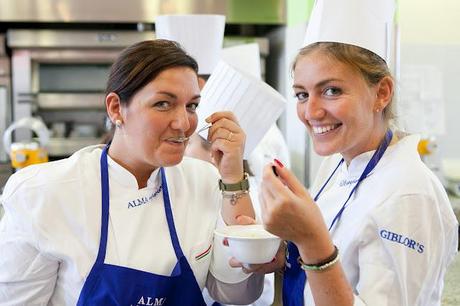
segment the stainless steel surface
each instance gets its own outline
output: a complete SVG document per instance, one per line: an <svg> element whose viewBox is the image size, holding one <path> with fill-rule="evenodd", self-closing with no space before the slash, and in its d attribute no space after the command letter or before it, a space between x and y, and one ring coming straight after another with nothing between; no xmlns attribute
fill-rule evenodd
<svg viewBox="0 0 460 306"><path fill-rule="evenodd" d="M9 163L0 163L0 220L2 219L4 212L2 204L2 197L3 189L8 179L11 175L12 173L12 169Z"/></svg>
<svg viewBox="0 0 460 306"><path fill-rule="evenodd" d="M86 76L84 71L72 71L71 66L67 67L63 63L72 63L72 65L100 66L102 64L110 65L120 50L94 50L90 49L80 50L65 50L43 49L38 50L14 49L12 62L13 80L13 95L14 115L15 120L33 115L44 117L46 125L59 120L64 116L69 123L86 121L89 117L77 110L104 110L104 92L107 75L103 73L99 73L94 76L88 72ZM40 80L40 67L45 63L55 63L63 67L63 71L57 72L54 80L52 75L47 76L47 83L61 87L54 91L47 88L42 92L40 87L44 84L44 79ZM15 141L30 139L31 135L25 131L17 131ZM103 120L99 120L99 115L95 124L103 127ZM92 88L88 89L88 85L96 84L100 84L98 88ZM68 84L72 84L72 88L65 88ZM54 115L49 111L55 111Z"/></svg>
<svg viewBox="0 0 460 306"><path fill-rule="evenodd" d="M8 179L11 175L12 173L12 169L10 163L0 163L0 195L2 194L3 188L6 183Z"/></svg>
<svg viewBox="0 0 460 306"><path fill-rule="evenodd" d="M50 156L66 157L77 151L82 148L87 146L101 143L101 139L96 137L76 137L74 138L51 138L46 148Z"/></svg>
<svg viewBox="0 0 460 306"><path fill-rule="evenodd" d="M227 16L227 23L240 24L286 24L287 0L133 0L129 1L123 0L101 0L97 1L89 0L1 0L0 5L0 21L10 22L110 22L153 23L157 15L164 14L223 14Z"/></svg>
<svg viewBox="0 0 460 306"><path fill-rule="evenodd" d="M42 93L37 95L37 104L40 109L44 110L57 109L61 110L84 109L98 109L105 110L104 98L104 94L80 93Z"/></svg>
<svg viewBox="0 0 460 306"><path fill-rule="evenodd" d="M114 47L116 48L125 47L137 42L145 40L154 39L154 32L150 31L145 32L127 31L105 31L51 30L22 30L14 29L7 32L7 40L9 48L49 48L53 47L61 49L66 48L107 48Z"/></svg>
<svg viewBox="0 0 460 306"><path fill-rule="evenodd" d="M0 35L0 56L4 56L5 54L5 35L1 34Z"/></svg>
<svg viewBox="0 0 460 306"><path fill-rule="evenodd" d="M4 56L0 56L0 163L8 162L8 157L4 147L3 146L3 142L2 140L4 132L11 122L11 99L10 62L8 57Z"/></svg>
<svg viewBox="0 0 460 306"><path fill-rule="evenodd" d="M100 32L90 31L55 31L41 30L37 31L23 30L8 31L9 45L12 50L13 108L13 116L14 120L30 116L40 116L49 128L58 131L57 136L65 136L67 139L53 139L49 146L49 156L67 156L86 145L97 143L104 130L104 119L105 114L104 93L110 65L124 47L138 41L153 38L153 32L140 33L135 31L114 32L110 35L105 32L107 39L98 40ZM94 139L80 139L75 131L84 124L90 126L94 132ZM18 130L13 141L28 141L32 136L30 132Z"/></svg>

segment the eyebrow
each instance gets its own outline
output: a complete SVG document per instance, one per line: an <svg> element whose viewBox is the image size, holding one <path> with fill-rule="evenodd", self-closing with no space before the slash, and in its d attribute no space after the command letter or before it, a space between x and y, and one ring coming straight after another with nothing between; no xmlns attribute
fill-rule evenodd
<svg viewBox="0 0 460 306"><path fill-rule="evenodd" d="M165 91L159 91L158 94L161 94L169 96L170 98L177 99L177 96L175 94ZM199 94L194 96L193 96L191 100L193 100L201 98L201 95Z"/></svg>
<svg viewBox="0 0 460 306"><path fill-rule="evenodd" d="M315 88L321 87L331 82L337 81L339 82L343 81L341 79L331 78L330 79L326 79L321 81L315 85ZM295 84L293 86L294 89L303 89L304 91L305 87L303 85Z"/></svg>

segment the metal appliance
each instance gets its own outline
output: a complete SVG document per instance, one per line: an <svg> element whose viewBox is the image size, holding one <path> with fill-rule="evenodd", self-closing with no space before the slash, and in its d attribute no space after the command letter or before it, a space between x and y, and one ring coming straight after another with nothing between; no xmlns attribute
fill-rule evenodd
<svg viewBox="0 0 460 306"><path fill-rule="evenodd" d="M10 62L9 58L5 53L5 36L0 34L0 136L2 135L11 121L11 114L10 99L11 95L10 78ZM0 144L0 164L8 162L7 154L4 148Z"/></svg>
<svg viewBox="0 0 460 306"><path fill-rule="evenodd" d="M10 60L5 51L5 36L0 34L0 136L3 134L11 122L11 103ZM0 143L0 198L2 193L2 189L8 178L12 172L11 164L10 166L8 155L4 147ZM1 216L1 203L0 205L0 218Z"/></svg>
<svg viewBox="0 0 460 306"><path fill-rule="evenodd" d="M41 118L52 133L47 148L50 159L55 159L67 156L87 145L100 143L102 136L105 132L105 116L104 93L110 67L119 52L124 48L136 42L154 38L154 32L121 31L115 32L99 31L31 30L8 30L7 35L7 44L12 50L13 120L34 116ZM15 141L28 141L32 136L29 130L19 131L15 132Z"/></svg>
<svg viewBox="0 0 460 306"><path fill-rule="evenodd" d="M226 14L226 22L232 24L286 24L287 4L295 1L279 0L205 0L133 0L129 1L123 0L101 0L97 1L89 0L1 0L0 5L0 21L9 22L57 22L74 23L78 22L85 23L99 22L110 23L153 23L156 16L164 14ZM304 1L307 3L312 1Z"/></svg>

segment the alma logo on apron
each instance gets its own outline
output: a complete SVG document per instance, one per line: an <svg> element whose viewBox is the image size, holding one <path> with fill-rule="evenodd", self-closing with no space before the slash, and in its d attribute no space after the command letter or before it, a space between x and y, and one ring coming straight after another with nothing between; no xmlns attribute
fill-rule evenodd
<svg viewBox="0 0 460 306"><path fill-rule="evenodd" d="M137 303L135 304L131 304L131 306L138 306L142 305L149 306L162 306L166 302L166 298L164 297L160 298L147 296L146 297L142 296L141 297Z"/></svg>

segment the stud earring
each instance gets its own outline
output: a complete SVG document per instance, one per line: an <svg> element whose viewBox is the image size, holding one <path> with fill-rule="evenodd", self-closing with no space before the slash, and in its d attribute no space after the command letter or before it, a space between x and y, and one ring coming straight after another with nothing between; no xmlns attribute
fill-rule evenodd
<svg viewBox="0 0 460 306"><path fill-rule="evenodd" d="M115 120L115 125L118 129L119 128L122 126L122 121L120 119L116 119L118 120Z"/></svg>

